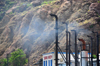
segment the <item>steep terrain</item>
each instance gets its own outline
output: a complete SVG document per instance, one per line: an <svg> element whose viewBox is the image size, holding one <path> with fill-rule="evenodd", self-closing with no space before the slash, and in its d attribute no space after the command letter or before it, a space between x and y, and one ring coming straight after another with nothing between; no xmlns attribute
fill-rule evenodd
<svg viewBox="0 0 100 66"><path fill-rule="evenodd" d="M41 1L37 1L33 0L34 1L24 2L20 2L14 5L8 10L4 13L6 13L2 20L0 22L0 54L1 58L4 57L6 57L6 55L12 53L10 52L14 51L19 48L23 49L25 53L26 53L30 60L30 63L31 65L35 63L41 58L42 58L42 54L48 52L54 51L55 35L55 28L54 30L55 24L55 19L49 15L51 14L49 13L55 14L58 16L59 24L59 40L60 44L58 45L63 49L61 50L65 51L66 34L65 33L65 25L61 22L64 22L69 23L69 27L68 29L69 31L73 29L77 30L77 32L78 38L82 38L85 39L86 43L90 43L90 39L86 37L88 36L86 35L95 35L91 33L93 32L91 31L95 31L100 33L100 2L95 0L76 0L71 2L66 0L62 0L52 1L51 3L47 4L42 4L41 6ZM72 51L74 51L74 35L75 34L71 33L72 34L71 38L72 36L71 42L72 46L71 47ZM78 44L82 44L79 42L78 40ZM94 46L95 48L95 44L94 42Z"/></svg>

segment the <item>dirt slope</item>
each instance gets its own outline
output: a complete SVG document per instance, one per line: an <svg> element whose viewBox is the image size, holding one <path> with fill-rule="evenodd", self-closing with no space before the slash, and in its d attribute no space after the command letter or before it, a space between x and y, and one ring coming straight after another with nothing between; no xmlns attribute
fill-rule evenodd
<svg viewBox="0 0 100 66"><path fill-rule="evenodd" d="M55 14L58 16L59 22L59 40L60 44L58 45L63 49L61 50L65 51L65 44L66 40L65 31L65 25L61 23L64 22L69 23L69 31L73 29L76 29L77 31L78 38L82 38L85 39L86 43L90 43L90 39L85 35L94 35L91 31L93 30L99 32L100 35L100 3L96 2L95 0L93 1L89 0L91 1L84 0L80 1L76 0L72 2L72 6L70 2L71 1L63 0L59 0L54 2L53 2L49 4L40 5L38 2L33 1L32 3L33 5L27 7L27 3L20 4L16 4L18 5L12 7L12 8L8 10L3 18L0 22L0 56L2 57L6 57L6 54L10 54L13 50L14 51L19 48L23 49L24 51L27 55L27 57L29 56L31 65L35 63L41 58L42 58L42 54L48 52L54 51L55 33L55 28L54 30L55 24L55 19L49 15L51 14L49 13ZM71 47L74 52L74 35L75 34L71 33L72 34L71 38L72 36L71 42L72 46ZM37 4L37 3L39 4L38 6L33 4ZM78 40L78 44L82 44L79 42ZM95 48L95 44L94 42L94 46Z"/></svg>

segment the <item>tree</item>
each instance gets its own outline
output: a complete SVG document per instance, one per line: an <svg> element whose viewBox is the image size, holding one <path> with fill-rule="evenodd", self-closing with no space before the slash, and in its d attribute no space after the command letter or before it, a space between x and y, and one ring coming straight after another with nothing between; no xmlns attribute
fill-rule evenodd
<svg viewBox="0 0 100 66"><path fill-rule="evenodd" d="M0 60L0 66L7 66L7 59L5 58L1 59Z"/></svg>
<svg viewBox="0 0 100 66"><path fill-rule="evenodd" d="M25 65L28 61L28 59L26 59L26 55L23 51L22 49L18 49L18 50L11 53L11 57L9 58L9 62L10 62L12 66L21 66Z"/></svg>

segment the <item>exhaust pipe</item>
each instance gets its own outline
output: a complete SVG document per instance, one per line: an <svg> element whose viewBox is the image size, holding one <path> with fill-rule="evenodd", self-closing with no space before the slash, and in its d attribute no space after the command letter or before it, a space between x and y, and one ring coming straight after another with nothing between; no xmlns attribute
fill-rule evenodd
<svg viewBox="0 0 100 66"><path fill-rule="evenodd" d="M77 34L76 30L70 30L73 31L75 34L75 66L78 66L78 56L77 49L78 51L77 44Z"/></svg>
<svg viewBox="0 0 100 66"><path fill-rule="evenodd" d="M88 60L88 52L86 50L86 44L84 40L79 38L78 40L82 42L83 43L82 47L83 45L82 50L80 53L81 55L81 61L80 66L87 66Z"/></svg>
<svg viewBox="0 0 100 66"><path fill-rule="evenodd" d="M97 42L97 49L96 47L97 53L97 66L99 66L99 36L98 32L91 31L94 33L96 33L96 36L97 40L96 38Z"/></svg>
<svg viewBox="0 0 100 66"><path fill-rule="evenodd" d="M55 66L58 66L58 19L57 15L53 14L50 14L50 16L55 17L56 21L55 27L56 26L55 30L56 32L55 31L56 37L55 35L56 40L55 44L56 42L56 46L55 53L56 51L55 56Z"/></svg>
<svg viewBox="0 0 100 66"><path fill-rule="evenodd" d="M86 50L86 44L84 40L79 38L80 39L77 39L83 43L83 50Z"/></svg>
<svg viewBox="0 0 100 66"><path fill-rule="evenodd" d="M86 36L89 37L91 40L91 66L93 66L93 38L90 36Z"/></svg>

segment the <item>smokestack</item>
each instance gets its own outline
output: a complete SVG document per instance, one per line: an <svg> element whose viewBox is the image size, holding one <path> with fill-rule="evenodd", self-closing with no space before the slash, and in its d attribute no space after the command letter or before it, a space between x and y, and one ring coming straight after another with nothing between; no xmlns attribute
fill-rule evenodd
<svg viewBox="0 0 100 66"><path fill-rule="evenodd" d="M96 35L97 39L96 38L97 42L97 49L96 47L97 53L97 66L99 66L99 36L98 32L96 32L92 31L92 32L98 34Z"/></svg>
<svg viewBox="0 0 100 66"><path fill-rule="evenodd" d="M83 43L83 50L86 50L86 44L84 40L79 38L80 39L77 39Z"/></svg>
<svg viewBox="0 0 100 66"><path fill-rule="evenodd" d="M78 66L78 62L77 64L78 61L78 57L77 48L77 34L76 30L72 30L70 31L74 31L75 35L75 66Z"/></svg>
<svg viewBox="0 0 100 66"><path fill-rule="evenodd" d="M83 43L82 47L83 45L82 50L80 54L81 54L81 61L80 66L87 66L88 58L87 60L88 55L88 52L86 50L86 44L84 40L79 38L78 40L82 42Z"/></svg>
<svg viewBox="0 0 100 66"><path fill-rule="evenodd" d="M54 43L56 43L55 56L55 66L58 66L58 19L57 15L53 14L50 14L50 16L55 17L56 21L55 28L56 26L55 31L55 35L56 33L55 39L56 37L56 42Z"/></svg>
<svg viewBox="0 0 100 66"><path fill-rule="evenodd" d="M93 38L91 36L87 35L87 38L88 36L91 40L91 66L93 66Z"/></svg>

